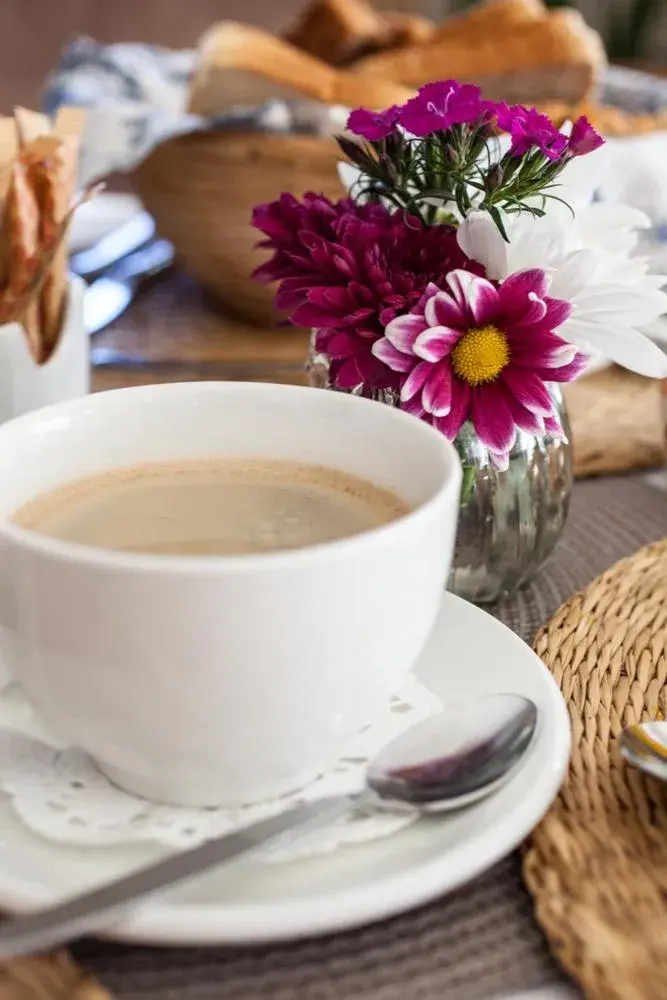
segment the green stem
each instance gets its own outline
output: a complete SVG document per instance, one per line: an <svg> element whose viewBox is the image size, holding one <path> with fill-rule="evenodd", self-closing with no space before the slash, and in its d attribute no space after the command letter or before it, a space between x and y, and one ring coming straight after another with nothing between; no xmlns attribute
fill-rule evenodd
<svg viewBox="0 0 667 1000"><path fill-rule="evenodd" d="M463 476L460 499L460 506L465 507L471 497L475 483L476 471L474 466L462 463Z"/></svg>

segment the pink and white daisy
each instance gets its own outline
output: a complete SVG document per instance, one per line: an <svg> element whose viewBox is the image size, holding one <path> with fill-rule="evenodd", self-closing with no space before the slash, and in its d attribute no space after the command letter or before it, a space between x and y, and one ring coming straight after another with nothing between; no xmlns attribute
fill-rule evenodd
<svg viewBox="0 0 667 1000"><path fill-rule="evenodd" d="M486 446L498 468L506 469L518 427L533 434L562 433L547 383L573 381L586 366L587 358L554 332L570 315L570 303L547 296L549 277L541 270L527 270L510 276L499 286L464 269L455 269L446 276L446 291L430 284L420 304L412 312L393 318L385 330L384 337L373 344L373 354L401 376L400 406L429 421L452 441L466 420L471 419L479 439Z"/></svg>

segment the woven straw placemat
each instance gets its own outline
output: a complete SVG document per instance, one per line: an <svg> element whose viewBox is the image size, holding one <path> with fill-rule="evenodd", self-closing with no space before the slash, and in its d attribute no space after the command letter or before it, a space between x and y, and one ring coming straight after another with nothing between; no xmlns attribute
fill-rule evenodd
<svg viewBox="0 0 667 1000"><path fill-rule="evenodd" d="M575 476L581 477L650 468L665 462L665 425L666 415L663 411L660 382L642 377L620 368L611 367L564 385L564 394L568 407L575 450Z"/></svg>
<svg viewBox="0 0 667 1000"><path fill-rule="evenodd" d="M568 703L573 731L573 753L567 780L549 814L534 833L524 861L524 878L536 901L536 914L561 965L581 983L588 1000L659 1000L667 994L667 794L664 785L625 766L618 753L617 742L624 725L667 716L667 540L645 548L616 565L567 602L539 633L534 647L553 674Z"/></svg>

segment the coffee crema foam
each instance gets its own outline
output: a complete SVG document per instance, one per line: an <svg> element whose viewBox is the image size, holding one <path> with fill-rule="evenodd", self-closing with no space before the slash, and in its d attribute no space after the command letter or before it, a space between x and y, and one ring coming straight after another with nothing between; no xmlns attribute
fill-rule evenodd
<svg viewBox="0 0 667 1000"><path fill-rule="evenodd" d="M13 524L59 540L110 550L169 555L232 555L296 549L354 535L380 526L408 513L411 507L392 492L353 475L328 467L284 461L213 459L143 464L76 479L42 494L18 509L11 518Z"/></svg>

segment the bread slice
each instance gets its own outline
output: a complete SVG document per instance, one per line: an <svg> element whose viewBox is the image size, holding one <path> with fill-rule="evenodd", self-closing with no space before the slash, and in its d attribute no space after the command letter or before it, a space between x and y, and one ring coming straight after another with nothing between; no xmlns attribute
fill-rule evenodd
<svg viewBox="0 0 667 1000"><path fill-rule="evenodd" d="M188 108L191 113L211 118L235 107L251 107L260 105L273 98L292 100L306 99L352 107L362 105L377 110L407 100L414 92L381 76L364 76L337 70L318 59L299 50L287 42L257 28L235 22L223 21L214 26L205 33L199 45L199 65L191 85Z"/></svg>
<svg viewBox="0 0 667 1000"><path fill-rule="evenodd" d="M387 44L388 48L399 48L424 44L435 39L439 29L433 21L421 15L399 12L388 11L383 14L390 29L390 37Z"/></svg>
<svg viewBox="0 0 667 1000"><path fill-rule="evenodd" d="M333 65L343 66L360 55L369 51L384 48L391 40L392 30L386 19L365 0L312 0L292 27L286 32L285 39L296 47Z"/></svg>
<svg viewBox="0 0 667 1000"><path fill-rule="evenodd" d="M235 107L260 105L272 97L290 99L303 94L305 88L312 97L322 101L332 102L336 87L336 73L334 69L263 30L233 21L222 21L210 28L201 39L198 47L199 63L192 82L189 97L189 110L195 114L210 117Z"/></svg>
<svg viewBox="0 0 667 1000"><path fill-rule="evenodd" d="M478 84L487 98L530 103L557 101L575 104L585 99L594 91L606 59L603 44L598 34L588 27L578 11L562 8L550 12L545 18L516 25L500 42L498 35L447 39L425 45L371 56L355 64L354 69L358 74L390 79L407 86L417 87L447 77Z"/></svg>
<svg viewBox="0 0 667 1000"><path fill-rule="evenodd" d="M449 18L436 29L431 40L433 42L469 39L494 36L496 39L519 24L542 20L547 16L547 8L542 0L484 0L461 14Z"/></svg>
<svg viewBox="0 0 667 1000"><path fill-rule="evenodd" d="M350 108L362 107L374 110L382 110L393 105L399 105L404 103L415 95L415 90L381 78L369 79L349 71L339 71L337 83L335 103Z"/></svg>

